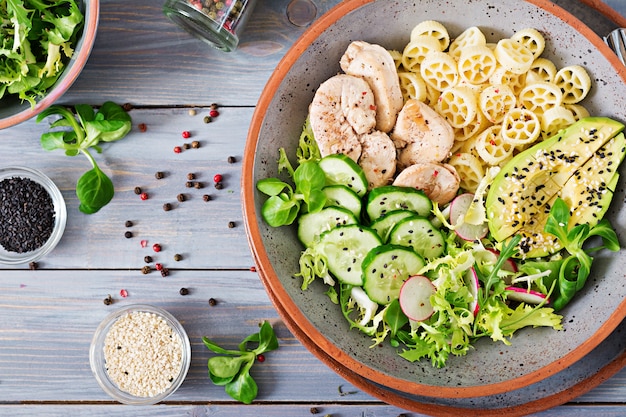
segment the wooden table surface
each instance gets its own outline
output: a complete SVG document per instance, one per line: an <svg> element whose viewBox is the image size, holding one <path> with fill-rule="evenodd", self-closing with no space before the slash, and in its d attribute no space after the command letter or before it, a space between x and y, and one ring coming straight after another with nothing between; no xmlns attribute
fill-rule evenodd
<svg viewBox="0 0 626 417"><path fill-rule="evenodd" d="M27 266L0 266L0 416L124 416L309 416L315 406L323 416L376 416L421 415L385 403L357 389L307 351L282 323L255 272L246 239L240 205L241 160L248 126L262 88L282 56L306 28L291 25L284 14L289 0L259 1L237 52L225 53L210 48L168 21L161 12L162 1L138 0L102 0L98 36L85 70L60 103L68 104L85 103L97 105L107 100L132 104L133 131L121 141L108 145L97 160L115 183L116 195L111 203L95 215L80 214L74 190L76 180L89 166L84 157L70 158L60 151L45 152L38 141L48 124L31 121L0 131L0 166L22 165L43 170L61 188L69 211L66 231L59 245L32 270ZM156 406L135 407L118 404L104 393L91 373L88 356L90 341L99 322L114 309L133 303L149 303L166 308L182 322L192 341L192 365L184 384L166 402ZM206 363L210 355L200 340L203 335L232 348L256 329L263 319L272 322L281 346L252 372L260 387L258 398L251 406L236 403L208 379ZM533 415L541 416L626 415L626 368L571 402ZM602 35L617 25L576 0L557 0ZM170 269L167 278L154 271L146 276L140 272L147 254ZM206 187L200 190L185 188L186 174L192 172ZM220 104L220 115L208 124L203 121L212 102ZM197 140L202 146L175 154L172 147ZM315 0L319 16L340 1ZM626 1L606 0L609 4L626 17ZM219 191L211 185L214 174L223 174L225 187ZM142 202L133 191L138 185L151 196ZM158 255L150 250L152 243L160 243L164 249ZM189 199L181 204L175 200L178 193L185 193ZM166 213L161 206L168 201L175 207ZM108 306L102 302L110 294L115 302ZM166 177L157 181L155 172L165 171ZM181 287L191 290L188 296L178 294ZM180 137L184 130L191 132L190 140ZM211 202L202 201L202 194L211 194ZM124 226L128 219L135 224L130 230ZM178 263L172 257L177 253L184 255ZM216 306L208 305L210 297L218 301ZM140 132L139 123L147 125L147 131ZM119 295L122 288L128 292L126 299ZM127 230L133 231L133 238L123 236ZM142 249L141 239L150 243Z"/></svg>

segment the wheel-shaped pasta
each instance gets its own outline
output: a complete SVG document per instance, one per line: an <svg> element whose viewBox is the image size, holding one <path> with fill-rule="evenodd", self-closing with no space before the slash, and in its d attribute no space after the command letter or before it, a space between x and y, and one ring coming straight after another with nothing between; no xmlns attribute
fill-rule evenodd
<svg viewBox="0 0 626 417"><path fill-rule="evenodd" d="M498 41L496 46L494 52L499 64L507 70L515 74L522 74L527 72L531 66L535 58L531 50L524 45L509 38Z"/></svg>
<svg viewBox="0 0 626 417"><path fill-rule="evenodd" d="M456 153L449 159L448 164L453 166L459 175L460 179L460 188L470 192L475 192L484 175L484 169L480 159L470 153Z"/></svg>
<svg viewBox="0 0 626 417"><path fill-rule="evenodd" d="M474 146L479 157L487 164L492 166L496 166L508 160L513 156L514 146L504 141L500 133L501 127L500 125L495 125L490 127L477 136Z"/></svg>
<svg viewBox="0 0 626 417"><path fill-rule="evenodd" d="M456 85L459 78L456 61L449 54L442 52L432 52L427 54L420 66L420 73L424 81L429 85L439 91L442 91Z"/></svg>
<svg viewBox="0 0 626 417"><path fill-rule="evenodd" d="M523 107L540 115L550 108L562 105L563 94L559 87L552 83L541 82L526 86L520 93L518 97L519 102Z"/></svg>
<svg viewBox="0 0 626 417"><path fill-rule="evenodd" d="M423 81L421 77L418 73L402 71L398 73L400 87L405 102L406 101L412 98L421 101L426 101L428 94L425 82Z"/></svg>
<svg viewBox="0 0 626 417"><path fill-rule="evenodd" d="M478 85L487 82L496 69L497 65L497 61L492 50L484 45L474 45L464 48L461 52L457 66L461 79L471 84Z"/></svg>
<svg viewBox="0 0 626 417"><path fill-rule="evenodd" d="M402 71L403 70L402 65L402 52L401 52L397 50L388 50L388 51L392 58L396 67L397 72L398 71Z"/></svg>
<svg viewBox="0 0 626 417"><path fill-rule="evenodd" d="M449 46L450 42L450 38L447 30L444 25L439 22L432 20L428 20L420 23L412 29L410 37L411 41L420 36L424 36L424 35L436 38L439 42L441 51L445 50Z"/></svg>
<svg viewBox="0 0 626 417"><path fill-rule="evenodd" d="M516 97L512 89L506 85L490 85L481 92L479 96L479 108L489 122L496 124L500 123L508 112L516 106Z"/></svg>
<svg viewBox="0 0 626 417"><path fill-rule="evenodd" d="M456 38L450 43L449 52L450 55L457 59L460 57L462 50L469 46L478 45L486 45L486 40L485 36L479 28L474 26L467 29L463 32Z"/></svg>
<svg viewBox="0 0 626 417"><path fill-rule="evenodd" d="M583 106L579 104L565 104L564 107L572 112L572 113L576 122L582 119L590 116L590 114L588 110Z"/></svg>
<svg viewBox="0 0 626 417"><path fill-rule="evenodd" d="M526 85L526 74L515 74L506 70L504 67L498 66L493 74L489 79L489 83L495 85L506 85L510 87L513 91L517 97Z"/></svg>
<svg viewBox="0 0 626 417"><path fill-rule="evenodd" d="M476 111L476 117L468 124L460 128L454 128L455 137L455 141L460 142L466 141L472 137L476 136L487 128L493 124L489 122L481 111Z"/></svg>
<svg viewBox="0 0 626 417"><path fill-rule="evenodd" d="M519 149L523 149L529 146L539 138L541 133L541 123L539 117L533 112L529 110L521 108L512 108L505 116L502 122L500 134L504 141Z"/></svg>
<svg viewBox="0 0 626 417"><path fill-rule="evenodd" d="M426 83L426 88L427 94L426 98L423 102L433 107L434 107L438 100L440 96L441 92L437 89Z"/></svg>
<svg viewBox="0 0 626 417"><path fill-rule="evenodd" d="M544 50L545 46L545 40L542 34L537 30L533 28L528 28L517 31L511 38L511 39L520 43L527 47L532 53L535 59L539 57Z"/></svg>
<svg viewBox="0 0 626 417"><path fill-rule="evenodd" d="M526 83L530 84L538 82L554 82L555 77L557 69L554 63L550 60L546 58L540 57L533 62L526 75Z"/></svg>
<svg viewBox="0 0 626 417"><path fill-rule="evenodd" d="M474 93L470 88L464 87L451 87L441 92L441 94L435 106L436 111L446 119L453 128L461 128L467 126L475 119L478 109L476 97Z"/></svg>
<svg viewBox="0 0 626 417"><path fill-rule="evenodd" d="M560 69L555 76L554 83L563 91L563 103L568 104L574 104L579 102L585 98L591 87L591 80L586 70L581 65L571 65Z"/></svg>
<svg viewBox="0 0 626 417"><path fill-rule="evenodd" d="M546 139L556 134L561 130L576 122L575 119L571 111L562 106L556 106L545 111L542 116L541 119L542 136Z"/></svg>
<svg viewBox="0 0 626 417"><path fill-rule="evenodd" d="M427 36L419 36L407 44L402 53L402 65L406 71L411 71L418 72L420 65L428 53L433 52L441 51L440 44L436 38Z"/></svg>

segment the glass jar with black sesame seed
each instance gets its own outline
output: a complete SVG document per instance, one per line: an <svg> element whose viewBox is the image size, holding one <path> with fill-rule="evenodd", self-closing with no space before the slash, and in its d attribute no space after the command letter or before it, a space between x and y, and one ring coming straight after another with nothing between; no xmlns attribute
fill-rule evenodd
<svg viewBox="0 0 626 417"><path fill-rule="evenodd" d="M235 50L239 44L241 33L256 3L256 0L167 0L164 5L163 12L169 19L199 39L220 50L228 52Z"/></svg>

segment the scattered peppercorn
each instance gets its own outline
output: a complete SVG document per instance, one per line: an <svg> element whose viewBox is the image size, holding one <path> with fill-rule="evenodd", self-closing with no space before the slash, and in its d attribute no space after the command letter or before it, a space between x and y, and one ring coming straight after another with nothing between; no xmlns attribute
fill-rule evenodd
<svg viewBox="0 0 626 417"><path fill-rule="evenodd" d="M207 194L204 194L206 195L202 195L204 196L202 197L205 202L207 202L211 200L211 196Z"/></svg>
<svg viewBox="0 0 626 417"><path fill-rule="evenodd" d="M128 295L128 291L124 289L121 289L120 292L120 296L123 296L121 297L126 298Z"/></svg>
<svg viewBox="0 0 626 417"><path fill-rule="evenodd" d="M195 109L189 109L188 114L191 116L195 116L197 113Z"/></svg>
<svg viewBox="0 0 626 417"><path fill-rule="evenodd" d="M251 266L250 268L250 272L256 272L256 268L255 266Z"/></svg>
<svg viewBox="0 0 626 417"><path fill-rule="evenodd" d="M230 228L234 228L236 226L235 222L231 221L229 222L228 223L228 227Z"/></svg>
<svg viewBox="0 0 626 417"><path fill-rule="evenodd" d="M195 182L194 184L194 188L198 189L202 189L203 187L203 183L201 182Z"/></svg>
<svg viewBox="0 0 626 417"><path fill-rule="evenodd" d="M134 237L133 236L133 233L130 231L126 231L124 235L127 239L130 238Z"/></svg>
<svg viewBox="0 0 626 417"><path fill-rule="evenodd" d="M106 305L111 305L113 302L113 300L110 294L108 296L104 298L103 303Z"/></svg>
<svg viewBox="0 0 626 417"><path fill-rule="evenodd" d="M146 200L150 197L149 196L146 192L142 192L140 195L140 199L142 200Z"/></svg>
<svg viewBox="0 0 626 417"><path fill-rule="evenodd" d="M173 150L175 154L176 153L181 153L182 151L181 147L179 146L175 146Z"/></svg>
<svg viewBox="0 0 626 417"><path fill-rule="evenodd" d="M222 181L223 180L223 176L220 174L215 174L213 178L213 181L216 183L218 183Z"/></svg>
<svg viewBox="0 0 626 417"><path fill-rule="evenodd" d="M318 408L314 407L311 407L310 409L310 413L313 414L318 414L319 412Z"/></svg>
<svg viewBox="0 0 626 417"><path fill-rule="evenodd" d="M219 189L223 189L223 187L224 187L222 182L218 182L216 183L215 184L215 188L219 190Z"/></svg>
<svg viewBox="0 0 626 417"><path fill-rule="evenodd" d="M216 306L217 304L217 300L213 298L210 298L208 301L209 305L212 306Z"/></svg>
<svg viewBox="0 0 626 417"><path fill-rule="evenodd" d="M181 261L183 258L181 254L175 254L174 256L174 260L177 261Z"/></svg>
<svg viewBox="0 0 626 417"><path fill-rule="evenodd" d="M127 112L131 110L132 110L133 106L131 103L124 103L122 106L123 110Z"/></svg>
<svg viewBox="0 0 626 417"><path fill-rule="evenodd" d="M129 220L128 219L125 223L125 227L131 227L133 226L133 222Z"/></svg>
<svg viewBox="0 0 626 417"><path fill-rule="evenodd" d="M144 123L140 123L138 126L140 132L146 132L147 130L147 125Z"/></svg>
<svg viewBox="0 0 626 417"><path fill-rule="evenodd" d="M263 354L259 354L258 356L257 354L257 360L262 363L263 362L265 361L265 356Z"/></svg>
<svg viewBox="0 0 626 417"><path fill-rule="evenodd" d="M194 180L196 177L194 173L188 173L187 175L187 179L190 180Z"/></svg>
<svg viewBox="0 0 626 417"><path fill-rule="evenodd" d="M191 137L191 133L188 131L183 131L182 133L182 137L186 139L187 138Z"/></svg>
<svg viewBox="0 0 626 417"><path fill-rule="evenodd" d="M147 263L151 263L153 260L154 259L150 256L145 256L144 258L144 262Z"/></svg>
<svg viewBox="0 0 626 417"><path fill-rule="evenodd" d="M180 295L183 295L184 296L189 294L189 290L186 288L184 287L179 290Z"/></svg>
<svg viewBox="0 0 626 417"><path fill-rule="evenodd" d="M218 108L218 104L216 103L211 103L210 108L210 109L215 110Z"/></svg>
<svg viewBox="0 0 626 417"><path fill-rule="evenodd" d="M219 112L216 110L211 110L209 113L209 114L211 117L215 117L219 116Z"/></svg>
<svg viewBox="0 0 626 417"><path fill-rule="evenodd" d="M163 265L161 263L157 263L156 262L155 267L158 271L161 271L163 269Z"/></svg>
<svg viewBox="0 0 626 417"><path fill-rule="evenodd" d="M186 199L185 195L181 193L177 195L177 200L180 202L184 202Z"/></svg>
<svg viewBox="0 0 626 417"><path fill-rule="evenodd" d="M188 188L192 188L194 186L193 182L189 181L187 181L185 185Z"/></svg>
<svg viewBox="0 0 626 417"><path fill-rule="evenodd" d="M191 145L188 143L184 143L183 145L183 149L187 150L191 148Z"/></svg>
<svg viewBox="0 0 626 417"><path fill-rule="evenodd" d="M134 188L134 192L136 195L140 195L142 192L141 188L137 186L137 187Z"/></svg>
<svg viewBox="0 0 626 417"><path fill-rule="evenodd" d="M34 270L38 269L38 263L33 261L29 263L29 268L30 270Z"/></svg>
<svg viewBox="0 0 626 417"><path fill-rule="evenodd" d="M161 272L162 277L167 277L169 274L169 269L167 268L163 268L162 267Z"/></svg>
<svg viewBox="0 0 626 417"><path fill-rule="evenodd" d="M163 210L165 211L169 211L173 208L172 207L170 203L164 203L163 206Z"/></svg>
<svg viewBox="0 0 626 417"><path fill-rule="evenodd" d="M235 163L236 162L236 158L234 156L230 156L227 158L227 162L231 164Z"/></svg>
<svg viewBox="0 0 626 417"><path fill-rule="evenodd" d="M164 178L164 173L160 171L159 171L155 173L155 177L156 179L160 179Z"/></svg>
<svg viewBox="0 0 626 417"><path fill-rule="evenodd" d="M212 118L209 116L205 116L203 119L204 123L208 123L207 124L212 122Z"/></svg>
<svg viewBox="0 0 626 417"><path fill-rule="evenodd" d="M198 141L192 141L191 145L192 147L192 148L196 149L200 147L200 142Z"/></svg>
<svg viewBox="0 0 626 417"><path fill-rule="evenodd" d="M143 274L147 274L151 272L151 270L150 266L146 266L148 265L142 267L142 272Z"/></svg>
<svg viewBox="0 0 626 417"><path fill-rule="evenodd" d="M152 246L153 251L158 253L159 252L163 249L162 248L160 244L156 243Z"/></svg>

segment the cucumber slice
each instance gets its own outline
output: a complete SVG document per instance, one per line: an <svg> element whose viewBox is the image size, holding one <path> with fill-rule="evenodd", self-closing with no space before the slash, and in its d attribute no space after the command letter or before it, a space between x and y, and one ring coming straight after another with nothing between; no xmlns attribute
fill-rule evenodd
<svg viewBox="0 0 626 417"><path fill-rule="evenodd" d="M370 226L370 227L376 231L383 241L384 243L388 243L389 233L398 222L406 218L415 216L415 213L407 210L395 210L390 212L389 212L374 221Z"/></svg>
<svg viewBox="0 0 626 417"><path fill-rule="evenodd" d="M326 156L319 161L319 165L326 175L326 179L327 185L344 185L351 189L360 197L364 196L367 190L367 180L361 167L355 162L347 156L343 154L332 154Z"/></svg>
<svg viewBox="0 0 626 417"><path fill-rule="evenodd" d="M334 228L326 232L321 235L319 245L322 253L326 258L328 269L338 280L346 284L361 286L363 283L361 264L363 259L370 250L382 244L378 235L371 229L358 225L348 225Z"/></svg>
<svg viewBox="0 0 626 417"><path fill-rule="evenodd" d="M412 250L406 247L397 245L387 244L375 248L371 250L363 261L362 267L363 273L363 289L371 300L383 305L387 304L399 298L400 290L403 284L409 277L418 273L425 264L424 259Z"/></svg>
<svg viewBox="0 0 626 417"><path fill-rule="evenodd" d="M351 189L343 185L330 185L323 188L322 191L325 195L327 200L326 206L335 206L344 208L349 210L358 218L360 218L361 210L362 206L360 197Z"/></svg>
<svg viewBox="0 0 626 417"><path fill-rule="evenodd" d="M366 211L371 221L373 221L379 218L383 215L389 212L400 209L412 211L421 216L425 217L429 215L432 209L432 202L423 191L408 187L401 187L392 185L375 188L369 193L366 207Z"/></svg>
<svg viewBox="0 0 626 417"><path fill-rule="evenodd" d="M446 246L445 238L439 229L435 227L428 219L420 216L414 216L404 219L398 222L389 233L389 243L410 247L421 256L428 259L434 259L441 256L444 253Z"/></svg>
<svg viewBox="0 0 626 417"><path fill-rule="evenodd" d="M321 234L335 227L343 225L359 223L351 211L340 207L330 206L314 213L307 213L299 217L298 222L298 237L305 247L310 247L319 240Z"/></svg>

